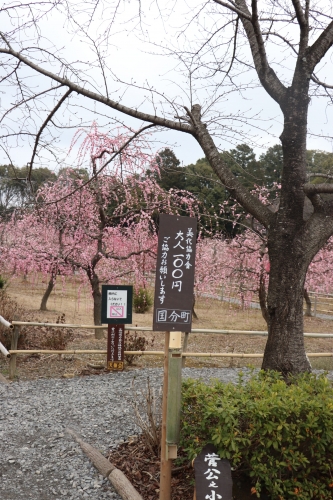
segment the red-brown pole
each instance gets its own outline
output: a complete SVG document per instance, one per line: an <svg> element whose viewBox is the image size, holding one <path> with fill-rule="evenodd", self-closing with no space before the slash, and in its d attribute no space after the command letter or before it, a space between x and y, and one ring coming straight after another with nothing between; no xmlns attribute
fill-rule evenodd
<svg viewBox="0 0 333 500"><path fill-rule="evenodd" d="M166 426L167 422L167 406L168 384L169 352L170 332L165 332L164 361L164 371L163 390L162 413L162 421L161 444L161 456L160 479L160 493L159 500L171 500L171 476L172 460L167 460Z"/></svg>

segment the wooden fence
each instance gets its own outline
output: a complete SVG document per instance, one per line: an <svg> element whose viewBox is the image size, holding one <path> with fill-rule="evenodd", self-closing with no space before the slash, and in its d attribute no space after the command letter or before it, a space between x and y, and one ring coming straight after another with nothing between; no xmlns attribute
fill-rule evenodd
<svg viewBox="0 0 333 500"><path fill-rule="evenodd" d="M107 352L106 350L87 349L83 350L76 349L50 350L41 349L21 350L17 349L17 344L21 326L43 326L59 328L59 323L28 322L14 321L10 324L0 316L0 322L12 330L11 348L8 352L5 347L0 343L0 352L5 356L9 358L9 375L10 379L15 379L17 355L38 354L98 354L106 356ZM181 354L183 368L185 364L186 357L208 358L262 358L264 353L248 353L226 352L219 353L213 352L207 352L203 353L197 352L188 352L187 348L189 333L185 333L184 338L183 346ZM197 334L235 335L260 336L268 336L267 331L231 330L224 330L202 329L192 329L190 333ZM107 329L107 326L68 324L61 324L61 328L82 329ZM125 351L126 354L153 356L164 356L164 351ZM333 338L333 333L304 333L304 337L321 338ZM126 330L133 331L149 332L153 331L151 327L130 326L126 326ZM333 351L331 352L311 353L307 353L308 357L318 358L319 357L333 357Z"/></svg>

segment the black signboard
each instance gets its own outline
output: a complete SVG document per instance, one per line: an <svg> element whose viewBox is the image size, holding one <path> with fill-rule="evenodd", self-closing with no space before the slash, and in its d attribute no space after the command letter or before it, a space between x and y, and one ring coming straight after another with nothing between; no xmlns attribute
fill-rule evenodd
<svg viewBox="0 0 333 500"><path fill-rule="evenodd" d="M102 324L132 324L132 312L133 290L133 286L115 285L102 285L102 297L101 320Z"/></svg>
<svg viewBox="0 0 333 500"><path fill-rule="evenodd" d="M108 324L108 332L107 355L107 366L108 370L124 370L124 325L118 325Z"/></svg>
<svg viewBox="0 0 333 500"><path fill-rule="evenodd" d="M154 306L153 329L157 331L180 331L191 332L194 282L195 256L197 227L197 219L192 217L184 217L172 215L161 214L159 220L158 252L156 273Z"/></svg>
<svg viewBox="0 0 333 500"><path fill-rule="evenodd" d="M232 500L232 486L231 469L229 461L225 459L221 459L217 453L216 447L208 443L194 461L196 493L196 500Z"/></svg>

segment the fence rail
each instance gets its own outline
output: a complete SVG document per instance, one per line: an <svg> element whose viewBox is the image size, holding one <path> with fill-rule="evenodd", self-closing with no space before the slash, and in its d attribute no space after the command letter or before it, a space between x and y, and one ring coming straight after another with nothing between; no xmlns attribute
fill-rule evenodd
<svg viewBox="0 0 333 500"><path fill-rule="evenodd" d="M67 324L52 323L38 322L29 322L13 321L12 324L14 326L34 326L70 328L75 329L79 328L84 329L93 329L91 330L100 329L107 330L107 325L89 325ZM206 334L215 334L230 335L235 334L239 335L262 336L268 336L268 331L250 330L235 330L213 329L205 329L199 328L197 329L191 329L191 333L195 334L199 333ZM145 326L132 326L126 325L125 328L126 330L133 331L152 332L154 328ZM313 333L304 333L304 337L323 338L333 338L333 333Z"/></svg>
<svg viewBox="0 0 333 500"><path fill-rule="evenodd" d="M9 375L12 380L16 374L16 359L17 355L41 354L88 354L107 355L107 350L86 349L85 350L75 349L53 350L37 349L27 350L17 349L17 344L20 328L24 326L37 326L61 328L102 329L107 329L107 325L89 325L67 324L36 322L31 322L13 321L11 324L2 318L1 323L12 330L12 334L11 349L8 351L0 342L0 351L6 356L10 358L10 364ZM183 358L183 366L185 366L184 362L187 357L210 358L214 357L219 358L223 357L228 358L262 358L264 353L248 353L226 352L219 353L213 352L200 353L194 352L187 352L186 346L189 334L187 331L185 335L183 351L180 356ZM242 335L257 336L268 336L268 331L243 330L203 329L191 329L192 334ZM125 355L135 355L164 356L165 351L125 351ZM333 333L304 333L304 337L323 338L333 338ZM125 326L125 330L149 332L153 331L152 327L142 326ZM308 357L318 358L319 357L333 357L333 350L332 352L312 353L307 353Z"/></svg>

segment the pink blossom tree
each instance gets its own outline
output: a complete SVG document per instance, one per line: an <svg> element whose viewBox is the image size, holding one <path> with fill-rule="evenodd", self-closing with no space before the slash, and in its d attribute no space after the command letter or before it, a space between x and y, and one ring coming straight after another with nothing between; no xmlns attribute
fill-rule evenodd
<svg viewBox="0 0 333 500"><path fill-rule="evenodd" d="M87 156L91 167L88 179L76 177L74 171L64 171L57 181L46 185L37 192L37 203L34 209L20 217L14 216L10 233L11 241L7 241L8 264L17 272L31 270L40 271L49 276L49 284L42 300L41 308L46 308L47 299L53 289L57 275L71 274L76 271L89 282L92 291L94 324L101 325L101 283L106 281L114 283L130 278L137 286L145 283L145 271L153 269L157 241L155 222L156 214L161 211L175 213L185 210L193 215L197 206L195 198L185 192L165 192L153 178L145 175L146 169L156 169L155 156L149 153L148 144L142 140L132 141L125 135L118 133L113 137L100 133L94 123L91 129L83 138L78 151L78 168L82 167ZM80 130L76 135L72 146L83 137ZM100 330L96 330L96 338L103 335Z"/></svg>

